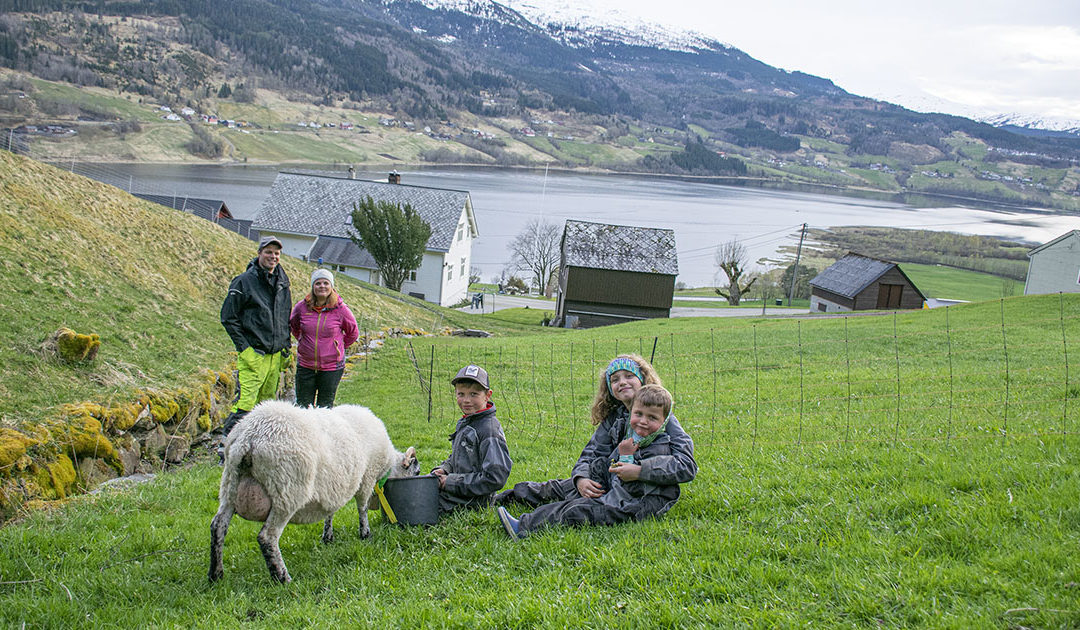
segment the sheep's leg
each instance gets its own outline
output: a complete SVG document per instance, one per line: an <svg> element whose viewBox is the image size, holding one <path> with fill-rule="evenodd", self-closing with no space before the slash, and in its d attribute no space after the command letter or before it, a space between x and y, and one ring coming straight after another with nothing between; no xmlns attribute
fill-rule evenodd
<svg viewBox="0 0 1080 630"><path fill-rule="evenodd" d="M224 540L234 511L231 505L225 504L220 506L219 510L213 519L211 525L210 565L208 576L211 583L223 577L223 565L222 560Z"/></svg>
<svg viewBox="0 0 1080 630"><path fill-rule="evenodd" d="M366 495L362 493L358 493L355 498L359 514L359 531L361 539L370 537L371 533L370 527L368 521L368 500L361 500L361 496L371 497L370 493Z"/></svg>
<svg viewBox="0 0 1080 630"><path fill-rule="evenodd" d="M257 539L272 578L282 583L289 583L291 579L281 555L279 544L279 540L285 526L290 518L281 518L280 514L272 507L271 512L259 533Z"/></svg>
<svg viewBox="0 0 1080 630"><path fill-rule="evenodd" d="M333 542L334 536L332 526L333 514L331 514L324 520L324 528L322 538L322 542L328 544Z"/></svg>

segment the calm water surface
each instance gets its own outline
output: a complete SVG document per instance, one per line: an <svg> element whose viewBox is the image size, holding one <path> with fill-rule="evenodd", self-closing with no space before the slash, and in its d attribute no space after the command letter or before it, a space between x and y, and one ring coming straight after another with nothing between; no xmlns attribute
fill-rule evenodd
<svg viewBox="0 0 1080 630"><path fill-rule="evenodd" d="M402 169L402 183L468 191L472 199L480 235L473 248L473 264L480 267L484 281L499 273L510 260L507 245L529 220L537 217L560 225L570 219L675 229L681 281L693 287L714 284L716 272L713 255L716 245L736 237L748 247L750 261L775 256L779 248L797 243L799 227L805 222L812 228L857 225L922 228L1007 237L1038 245L1080 225L1080 217L1021 210L995 210L990 207L962 206L919 207L886 201L839 196L659 179L507 170ZM254 219L280 167L193 165L106 165L74 164L74 171L128 190L224 200L237 219ZM357 178L384 180L387 171L357 172Z"/></svg>

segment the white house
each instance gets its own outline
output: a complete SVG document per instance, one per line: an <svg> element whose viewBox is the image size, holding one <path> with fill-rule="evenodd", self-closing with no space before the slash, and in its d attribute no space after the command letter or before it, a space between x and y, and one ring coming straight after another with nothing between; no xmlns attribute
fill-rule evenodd
<svg viewBox="0 0 1080 630"><path fill-rule="evenodd" d="M1080 230L1072 230L1028 252L1029 265L1024 294L1042 294L1063 292L1073 293L1080 292Z"/></svg>
<svg viewBox="0 0 1080 630"><path fill-rule="evenodd" d="M283 253L314 262L321 260L322 265L334 271L376 284L382 284L377 265L368 252L356 246L350 239L353 204L370 196L375 200L410 205L430 225L432 232L420 267L412 272L401 288L402 292L444 306L456 304L467 297L472 242L478 235L470 194L464 191L358 180L342 177L280 172L251 227L262 235L275 235L283 243Z"/></svg>

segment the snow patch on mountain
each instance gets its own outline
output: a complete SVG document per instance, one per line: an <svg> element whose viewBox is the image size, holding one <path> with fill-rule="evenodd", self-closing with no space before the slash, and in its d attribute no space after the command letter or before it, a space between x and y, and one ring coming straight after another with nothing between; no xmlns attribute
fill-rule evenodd
<svg viewBox="0 0 1080 630"><path fill-rule="evenodd" d="M565 0L504 0L500 3L493 0L417 0L430 9L456 10L476 17L505 21L507 9L529 21L566 45L579 48L614 42L627 45L648 47L685 52L705 50L722 50L731 47L701 34L672 29L629 15L617 9L591 7Z"/></svg>
<svg viewBox="0 0 1080 630"><path fill-rule="evenodd" d="M1009 113L988 116L977 118L982 122L997 126L1009 125L1022 128L1065 132L1073 134L1080 134L1080 120L1070 119L1029 114Z"/></svg>

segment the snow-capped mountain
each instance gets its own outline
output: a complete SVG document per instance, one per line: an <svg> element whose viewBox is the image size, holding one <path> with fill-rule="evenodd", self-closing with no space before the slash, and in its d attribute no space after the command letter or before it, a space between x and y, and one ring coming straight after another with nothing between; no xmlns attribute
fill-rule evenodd
<svg viewBox="0 0 1080 630"><path fill-rule="evenodd" d="M388 0L400 2L418 1L429 8L456 11L482 19L507 23L511 15L519 28L522 21L527 22L553 39L568 47L593 49L619 44L627 46L687 53L715 52L744 53L714 38L699 33L671 28L644 20L624 10L571 0ZM1080 135L1080 120L1012 113L1003 113L948 101L929 94L870 94L866 96L924 113L944 113L968 118L1000 127L1010 127L1020 130L1039 130Z"/></svg>
<svg viewBox="0 0 1080 630"><path fill-rule="evenodd" d="M641 46L681 52L692 52L700 50L720 50L731 47L698 33L676 30L642 20L619 10L590 7L564 0L504 0L500 3L493 0L418 0L428 8L459 11L480 18L504 21L506 8L511 10L538 27L563 44L574 47L586 47L615 42L631 46Z"/></svg>
<svg viewBox="0 0 1080 630"><path fill-rule="evenodd" d="M1080 120L1043 116L1038 116L1026 114L1011 113L978 117L976 119L998 127L1007 126L1030 130L1041 130L1066 133L1073 135L1080 136Z"/></svg>

